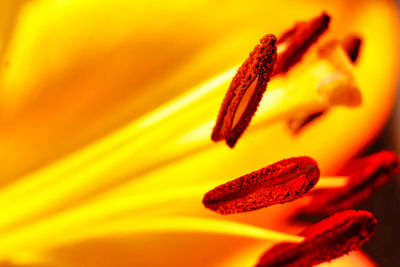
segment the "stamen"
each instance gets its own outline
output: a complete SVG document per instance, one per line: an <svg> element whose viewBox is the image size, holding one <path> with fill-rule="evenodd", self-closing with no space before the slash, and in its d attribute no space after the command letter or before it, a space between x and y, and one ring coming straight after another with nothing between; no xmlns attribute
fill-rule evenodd
<svg viewBox="0 0 400 267"><path fill-rule="evenodd" d="M151 148L158 149L163 144L167 144L170 136L175 136L182 131L183 119L190 121L196 116L193 112L203 115L204 111L198 108L211 101L222 91L224 86L231 78L235 70L231 69L199 86L194 88L188 93L182 96L109 136L59 162L50 165L45 168L21 178L15 183L1 190L0 199L2 206L7 208L7 216L0 219L0 231L14 225L22 223L28 219L38 217L49 212L65 207L77 199L103 188L112 183L116 183L126 176L126 168L115 168L123 162L134 160L146 161L147 166L159 166L159 160L149 157L141 158L143 154ZM264 97L268 101L260 109L261 114L265 107L275 107L278 113L282 112L276 117L284 119L293 114L304 110L308 105L308 99L301 103L305 99L299 98L300 106L293 107L288 101L287 96L293 93L291 85L299 89L312 88L312 83L309 87L309 75L313 70L308 70L307 75L288 81L280 88L276 88ZM175 148L171 149L175 154L168 154L170 158L178 157L185 153L196 150L200 146L209 145L207 138L202 133L203 139L195 144L186 145L182 151L176 152ZM153 129L162 130L167 136L149 134ZM283 93L283 98L273 99L269 98L277 91ZM31 196L29 202L15 201L27 194ZM137 169L143 165L136 162L138 167L128 167L133 174ZM299 96L311 96L299 91ZM268 118L262 122L268 125ZM75 194L69 194L70 190L74 190Z"/></svg>
<svg viewBox="0 0 400 267"><path fill-rule="evenodd" d="M330 17L324 12L319 16L309 21L305 22L301 22L297 23L294 27L283 34L278 40L278 55L273 74L274 75L287 72L291 67L301 60L302 56L306 53L313 43L315 43L318 39L327 29L330 21Z"/></svg>
<svg viewBox="0 0 400 267"><path fill-rule="evenodd" d="M13 245L7 241L14 242L13 240L24 243L28 242L27 240L40 238L42 244L46 240L50 240L54 242L53 236L59 236L67 230L77 234L79 238L83 238L82 232L90 232L94 225L98 225L102 222L109 221L116 217L125 217L133 212L135 212L139 209L143 210L153 210L153 207L159 206L163 203L169 206L173 205L173 201L187 201L191 198L200 198L205 191L215 184L212 182L168 189L154 191L150 194L146 193L138 194L121 194L118 190L109 192L105 195L95 198L89 202L84 203L76 207L63 212L46 218L21 229L3 234L2 243L8 246ZM325 188L327 185L325 180L332 180L334 181L341 180L341 177L321 177L315 187L320 187L321 183ZM73 237L64 237L69 239ZM36 248L39 245L35 244Z"/></svg>
<svg viewBox="0 0 400 267"><path fill-rule="evenodd" d="M317 164L313 159L306 157L299 157L283 160L259 170L241 177L219 186L205 194L203 200L203 204L208 208L221 214L230 214L254 210L273 205L292 201L302 196L308 191L317 183L319 176L319 170Z"/></svg>
<svg viewBox="0 0 400 267"><path fill-rule="evenodd" d="M357 61L359 54L362 41L360 37L356 35L349 35L343 40L342 44L343 48L346 52L352 62L354 63Z"/></svg>
<svg viewBox="0 0 400 267"><path fill-rule="evenodd" d="M373 154L367 157L356 159L349 162L339 173L339 175L344 175L349 177L348 184L344 187L333 189L324 189L317 191L315 191L311 194L312 198L310 203L301 210L301 213L307 214L318 215L332 214L334 212L351 208L369 198L372 193L378 188L389 182L392 177L400 172L400 161L395 153L388 151L381 151L381 152Z"/></svg>
<svg viewBox="0 0 400 267"><path fill-rule="evenodd" d="M232 81L223 101L211 138L215 141L226 139L227 144L232 148L240 136L247 127L258 106L264 93L275 63L276 57L276 38L271 33L262 38L259 43L250 54L248 59L241 65Z"/></svg>
<svg viewBox="0 0 400 267"><path fill-rule="evenodd" d="M348 211L337 213L330 217L304 230L300 235L307 237L303 242L298 244L282 243L276 245L266 252L260 259L256 266L257 267L313 266L339 257L359 248L375 234L377 226L377 221L371 213L366 211L358 211L348 210Z"/></svg>
<svg viewBox="0 0 400 267"><path fill-rule="evenodd" d="M223 102L211 137L213 141L218 141L225 139L228 146L233 147L240 136L249 124L252 117L256 111L265 89L271 75L271 71L274 70L274 75L285 72L292 66L297 63L308 49L328 27L330 18L326 13L322 13L319 17L315 18L308 22L297 23L296 26L282 35L278 42L278 48L275 43L275 36L271 42L272 35L268 35L261 40L261 47L258 45L239 69L230 86ZM267 44L263 53L263 43ZM279 53L276 60L277 49Z"/></svg>

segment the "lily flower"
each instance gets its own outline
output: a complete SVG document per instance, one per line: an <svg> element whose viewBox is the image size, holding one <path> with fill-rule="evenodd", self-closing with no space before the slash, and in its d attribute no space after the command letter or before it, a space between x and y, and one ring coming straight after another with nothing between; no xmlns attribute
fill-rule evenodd
<svg viewBox="0 0 400 267"><path fill-rule="evenodd" d="M296 207L295 202L222 218L202 205L203 194L232 177L239 177L282 159L307 155L315 159L322 173L332 173L372 142L383 126L392 109L396 83L398 50L397 15L392 2L304 1L248 1L214 2L166 1L146 2L122 0L106 1L82 0L6 0L1 3L0 38L0 163L0 194L0 266L253 266L267 248L281 242L300 242L305 239L294 234L305 227L289 220ZM332 17L328 30L308 52L286 73L273 77L254 117L233 150L209 139L223 97L237 69L261 37L271 33L279 36L299 21L306 21L320 14L324 10ZM321 53L321 46L330 40L343 40L349 34L356 34L362 38L360 53L354 65L338 45ZM359 251L331 262L333 266L375 266L370 259ZM300 121L321 109L329 111L295 136L287 124L291 121ZM360 92L363 101L355 105L342 105L347 92Z"/></svg>

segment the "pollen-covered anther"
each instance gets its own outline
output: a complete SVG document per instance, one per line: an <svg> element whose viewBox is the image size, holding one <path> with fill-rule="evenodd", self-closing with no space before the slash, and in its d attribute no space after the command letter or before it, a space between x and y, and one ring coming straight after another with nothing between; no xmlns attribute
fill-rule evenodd
<svg viewBox="0 0 400 267"><path fill-rule="evenodd" d="M319 38L328 28L330 20L330 16L324 12L322 14L308 21L296 23L294 27L284 33L278 40L278 55L273 75L287 72L290 68L300 61L303 56L307 51Z"/></svg>
<svg viewBox="0 0 400 267"><path fill-rule="evenodd" d="M256 171L233 180L217 187L205 194L203 200L203 204L208 208L221 214L230 214L250 211L276 204L292 201L302 196L312 188L317 182L319 178L319 169L316 162L312 159L308 157L297 157L283 160Z"/></svg>
<svg viewBox="0 0 400 267"><path fill-rule="evenodd" d="M337 258L354 250L358 249L375 234L377 227L377 221L371 213L366 211L358 211L349 210L337 213L330 217L304 230L300 235L305 237L304 241L300 243L280 243L274 246L263 254L256 266L257 267L276 267L313 266Z"/></svg>
<svg viewBox="0 0 400 267"><path fill-rule="evenodd" d="M311 200L308 205L302 208L300 212L304 214L317 215L324 215L351 208L369 198L374 191L390 181L392 177L400 172L400 162L397 155L390 151L382 151L366 157L356 159L349 162L337 175L347 176L348 183L344 186L337 188L333 188L321 189L313 191L311 195Z"/></svg>
<svg viewBox="0 0 400 267"><path fill-rule="evenodd" d="M247 60L241 65L232 81L221 106L217 120L212 133L212 141L218 141L225 139L230 148L234 146L240 136L249 124L259 104L266 89L267 84L270 78L276 59L277 52L276 45L276 37L270 34L263 37L260 42L250 54Z"/></svg>

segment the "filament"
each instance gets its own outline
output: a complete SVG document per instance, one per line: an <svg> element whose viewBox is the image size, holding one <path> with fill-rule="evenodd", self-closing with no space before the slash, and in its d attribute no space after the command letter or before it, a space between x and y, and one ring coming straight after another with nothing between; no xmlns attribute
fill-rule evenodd
<svg viewBox="0 0 400 267"><path fill-rule="evenodd" d="M6 245L7 237L13 239L12 236L28 237L36 232L37 238L45 239L48 238L52 239L53 236L64 235L65 231L71 232L84 231L89 231L93 226L105 221L109 221L116 216L122 216L130 213L138 209L143 209L152 210L151 206L158 206L163 203L185 199L194 198L198 198L200 204L200 200L207 191L214 187L216 183L209 183L173 188L165 190L154 191L151 193L121 195L120 192L110 192L104 196L95 198L88 202L75 208L46 218L16 231L10 231L6 233L6 238L2 237L2 244ZM348 177L343 176L331 177L326 176L320 178L317 184L314 188L329 188L341 186L347 181ZM45 229L44 233L41 229Z"/></svg>
<svg viewBox="0 0 400 267"><path fill-rule="evenodd" d="M169 217L165 217L146 219L139 219L135 217L116 220L101 224L95 225L82 231L68 231L54 238L54 235L44 235L49 230L44 228L36 229L34 228L29 231L25 230L13 235L6 235L2 237L2 246L0 249L0 258L7 258L15 252L22 249L32 249L38 251L46 249L47 245L53 247L89 239L93 237L99 238L99 237L124 235L129 234L140 234L164 232L180 232L193 233L216 234L226 235L278 242L292 242L296 243L304 241L304 237L283 233L254 226L242 223L224 220L208 218L181 216L173 216Z"/></svg>
<svg viewBox="0 0 400 267"><path fill-rule="evenodd" d="M322 177L321 177L316 185L313 189L323 189L338 188L343 187L347 185L349 181L349 177L347 176L324 176Z"/></svg>

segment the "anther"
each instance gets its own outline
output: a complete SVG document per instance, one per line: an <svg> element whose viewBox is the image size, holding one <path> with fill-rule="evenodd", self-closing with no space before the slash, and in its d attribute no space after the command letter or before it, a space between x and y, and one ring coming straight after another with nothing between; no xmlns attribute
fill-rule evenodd
<svg viewBox="0 0 400 267"><path fill-rule="evenodd" d="M390 151L382 151L366 157L356 159L349 162L338 174L339 175L348 177L348 182L345 186L337 188L316 190L311 195L311 202L306 206L302 208L300 212L304 214L321 215L331 214L337 211L343 210L351 208L369 198L374 191L390 181L392 177L400 172L400 162L397 155Z"/></svg>
<svg viewBox="0 0 400 267"><path fill-rule="evenodd" d="M292 201L302 196L312 188L317 182L319 178L319 170L316 162L312 159L308 157L298 157L283 160L251 173L243 176L219 186L208 192L203 199L203 204L208 208L221 214L230 214L250 211L276 204Z"/></svg>
<svg viewBox="0 0 400 267"><path fill-rule="evenodd" d="M278 40L278 55L273 75L287 72L291 67L301 60L303 56L307 51L318 39L327 29L329 25L330 17L324 11L321 15L308 21L304 22L299 22L291 29L285 32Z"/></svg>
<svg viewBox="0 0 400 267"><path fill-rule="evenodd" d="M217 141L225 139L230 148L234 146L240 136L249 124L259 104L266 89L267 84L270 78L276 59L276 37L270 34L263 37L259 43L250 54L247 60L241 65L232 81L224 99L218 115L217 121L212 133L212 140Z"/></svg>
<svg viewBox="0 0 400 267"><path fill-rule="evenodd" d="M366 211L359 211L347 210L349 211L340 212L304 230L300 235L305 236L305 240L300 243L280 243L274 246L262 255L256 267L274 267L313 266L339 257L359 248L375 234L377 226L377 221L371 213Z"/></svg>

